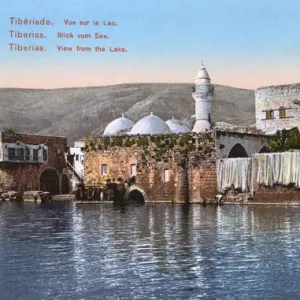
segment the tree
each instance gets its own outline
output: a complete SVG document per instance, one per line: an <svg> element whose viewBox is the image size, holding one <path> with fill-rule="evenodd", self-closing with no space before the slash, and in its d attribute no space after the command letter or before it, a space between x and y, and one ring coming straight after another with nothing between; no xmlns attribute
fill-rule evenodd
<svg viewBox="0 0 300 300"><path fill-rule="evenodd" d="M271 152L283 152L296 149L300 149L300 136L299 132L283 130L281 131L278 130L275 135L275 136L271 138L268 144L268 147Z"/></svg>

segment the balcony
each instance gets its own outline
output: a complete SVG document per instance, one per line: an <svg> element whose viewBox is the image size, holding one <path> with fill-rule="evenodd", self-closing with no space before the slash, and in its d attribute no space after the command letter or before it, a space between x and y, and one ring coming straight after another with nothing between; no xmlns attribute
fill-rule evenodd
<svg viewBox="0 0 300 300"><path fill-rule="evenodd" d="M46 163L48 160L48 147L44 145L43 147L38 145L26 145L18 143L19 144L10 144L2 145L5 147L0 148L0 162L25 163Z"/></svg>
<svg viewBox="0 0 300 300"><path fill-rule="evenodd" d="M1 155L0 153L0 162L4 162L21 163L45 163L47 162L47 158L45 161L44 158L42 155L34 156L14 155Z"/></svg>

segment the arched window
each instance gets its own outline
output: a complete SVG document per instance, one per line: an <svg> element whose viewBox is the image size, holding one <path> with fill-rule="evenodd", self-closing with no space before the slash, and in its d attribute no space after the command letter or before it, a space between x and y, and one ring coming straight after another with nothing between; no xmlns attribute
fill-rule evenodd
<svg viewBox="0 0 300 300"><path fill-rule="evenodd" d="M248 155L246 151L242 145L238 143L239 144L234 145L229 153L228 158L237 158L248 157Z"/></svg>
<svg viewBox="0 0 300 300"><path fill-rule="evenodd" d="M286 109L284 107L280 107L279 110L279 118L281 119L286 118Z"/></svg>

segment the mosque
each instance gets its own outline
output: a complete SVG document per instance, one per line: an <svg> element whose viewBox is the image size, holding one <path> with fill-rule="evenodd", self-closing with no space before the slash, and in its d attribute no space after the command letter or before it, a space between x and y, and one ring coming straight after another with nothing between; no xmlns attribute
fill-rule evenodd
<svg viewBox="0 0 300 300"><path fill-rule="evenodd" d="M195 91L192 95L195 102L195 117L187 121L181 121L174 118L165 121L152 113L144 117L135 123L123 115L106 126L102 137L85 137L84 170L84 183L87 188L103 188L107 182L123 184L126 190L125 199L129 198L136 194L145 201L156 202L162 202L197 203L215 196L217 188L217 160L232 157L249 157L256 153L266 151L269 137L265 135L262 131L252 127L238 127L233 125L229 128L219 124L212 128L211 123L211 105L214 94L214 89L207 69L202 65L195 79Z"/></svg>
<svg viewBox="0 0 300 300"><path fill-rule="evenodd" d="M290 160L299 159L296 157L287 159L283 157L280 164L282 171L272 165L273 157L266 158L270 138L279 130L300 127L300 84L273 86L260 88L255 91L256 126L238 126L221 122L216 122L213 128L211 124L211 105L214 95L214 89L207 69L202 65L195 79L195 91L192 95L195 102L195 115L192 119L183 121L173 118L166 121L151 113L135 123L123 115L107 125L102 136L84 138L84 183L87 188L93 190L93 197L97 199L102 196L94 190L103 191L107 190L108 183L124 187L118 190L126 201L132 198L150 202L195 203L202 203L208 199L213 199L219 191L232 185L245 192L249 192L253 187L258 195L262 184L269 182L270 175L261 176L266 165L270 163L270 168L279 171L275 174L284 174ZM300 167L299 174L284 180L285 184L292 178L298 178L300 187ZM255 182L259 177L261 181ZM298 174L296 168L294 174Z"/></svg>
<svg viewBox="0 0 300 300"><path fill-rule="evenodd" d="M214 91L209 75L206 69L203 65L197 74L195 81L195 91L192 95L195 101L195 122L183 122L174 118L170 119L165 122L151 112L151 114L141 119L136 124L122 115L122 117L115 120L108 124L104 131L104 136L131 135L135 135L139 134L141 135L172 134L176 134L193 132L198 133L207 131L211 129L210 114L211 116L211 103Z"/></svg>

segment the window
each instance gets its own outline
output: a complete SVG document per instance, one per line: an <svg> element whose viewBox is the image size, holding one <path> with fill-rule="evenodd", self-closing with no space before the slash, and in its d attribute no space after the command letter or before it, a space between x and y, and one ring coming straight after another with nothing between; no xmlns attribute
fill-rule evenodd
<svg viewBox="0 0 300 300"><path fill-rule="evenodd" d="M48 159L48 153L46 149L43 149L43 161L47 161Z"/></svg>
<svg viewBox="0 0 300 300"><path fill-rule="evenodd" d="M168 169L164 169L164 181L165 183L169 182L169 170Z"/></svg>
<svg viewBox="0 0 300 300"><path fill-rule="evenodd" d="M15 160L16 158L16 149L14 148L8 148L8 159L11 160Z"/></svg>
<svg viewBox="0 0 300 300"><path fill-rule="evenodd" d="M76 154L75 159L77 162L79 160L79 156L80 155Z"/></svg>
<svg viewBox="0 0 300 300"><path fill-rule="evenodd" d="M284 107L280 107L279 110L279 118L282 119L286 118L286 109Z"/></svg>
<svg viewBox="0 0 300 300"><path fill-rule="evenodd" d="M38 150L37 149L33 149L33 161L38 161Z"/></svg>
<svg viewBox="0 0 300 300"><path fill-rule="evenodd" d="M24 161L24 149L23 148L19 148L18 150L17 148L17 159L21 161Z"/></svg>
<svg viewBox="0 0 300 300"><path fill-rule="evenodd" d="M30 160L30 152L29 148L25 148L25 160L28 161Z"/></svg>
<svg viewBox="0 0 300 300"><path fill-rule="evenodd" d="M136 164L131 164L130 172L131 176L136 176Z"/></svg>
<svg viewBox="0 0 300 300"><path fill-rule="evenodd" d="M267 110L266 113L266 118L267 120L272 119L274 119L274 110Z"/></svg>
<svg viewBox="0 0 300 300"><path fill-rule="evenodd" d="M104 176L108 174L107 168L107 164L102 164L101 167L101 175Z"/></svg>

